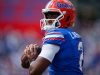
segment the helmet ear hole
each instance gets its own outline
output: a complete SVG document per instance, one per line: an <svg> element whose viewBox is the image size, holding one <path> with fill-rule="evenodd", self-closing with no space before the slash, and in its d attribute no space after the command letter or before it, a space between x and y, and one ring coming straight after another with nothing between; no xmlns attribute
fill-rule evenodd
<svg viewBox="0 0 100 75"><path fill-rule="evenodd" d="M67 16L66 21L67 23L70 19L70 16Z"/></svg>
<svg viewBox="0 0 100 75"><path fill-rule="evenodd" d="M59 23L57 21L55 24L56 27L59 27Z"/></svg>

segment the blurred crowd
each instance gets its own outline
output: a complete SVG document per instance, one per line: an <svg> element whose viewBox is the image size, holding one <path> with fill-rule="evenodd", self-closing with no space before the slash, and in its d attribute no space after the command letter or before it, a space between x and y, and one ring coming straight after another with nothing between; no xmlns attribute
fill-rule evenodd
<svg viewBox="0 0 100 75"><path fill-rule="evenodd" d="M81 35L82 35L83 40L85 49L84 50L84 65L83 69L84 71L84 75L100 75L100 27L100 13L99 15L100 9L100 4L99 6L100 1L98 0L90 0L74 1L72 0L73 3L75 3L77 11L77 16L75 25L74 30L80 34ZM20 30L7 27L6 27L2 33L0 30L0 75L29 75L27 69L23 69L20 64L20 58L23 51L26 45L33 43L38 43L40 45L42 40L39 38L38 33L40 33L33 30L29 30L23 33L24 32L20 32Z"/></svg>
<svg viewBox="0 0 100 75"><path fill-rule="evenodd" d="M28 75L28 71L24 70L21 66L21 62L20 61L21 55L27 44L28 45L32 43L35 44L36 42L39 46L40 40L40 38L38 38L37 33L31 30L24 33L21 33L19 30L11 29L8 28L4 30L6 31L2 33L1 31L0 34L0 75Z"/></svg>
<svg viewBox="0 0 100 75"><path fill-rule="evenodd" d="M100 30L99 28L100 26L100 20L99 19L95 21L91 21L90 24L86 22L83 23L85 24L79 23L82 25L86 24L88 26L81 29L80 27L79 29L80 33L82 36L84 43L84 69L83 67L84 71L84 74L87 75L100 75L100 32L99 34Z"/></svg>
<svg viewBox="0 0 100 75"><path fill-rule="evenodd" d="M100 13L99 15L100 9L100 4L99 6L100 1L98 0L85 0L83 1L84 0L80 1L77 3L77 14L78 18L76 22L77 28L76 26L76 31L80 33L82 35L84 43L84 48L85 46L84 53L84 66L83 71L84 69L84 75L100 75Z"/></svg>

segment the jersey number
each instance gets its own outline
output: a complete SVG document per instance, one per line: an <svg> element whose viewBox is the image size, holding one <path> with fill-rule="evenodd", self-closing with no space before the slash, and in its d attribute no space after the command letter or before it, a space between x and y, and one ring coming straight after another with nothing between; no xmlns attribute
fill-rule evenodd
<svg viewBox="0 0 100 75"><path fill-rule="evenodd" d="M82 66L83 62L82 64L83 60L83 43L81 42L79 42L78 47L78 51L80 52L80 56L79 65L80 70L82 71Z"/></svg>

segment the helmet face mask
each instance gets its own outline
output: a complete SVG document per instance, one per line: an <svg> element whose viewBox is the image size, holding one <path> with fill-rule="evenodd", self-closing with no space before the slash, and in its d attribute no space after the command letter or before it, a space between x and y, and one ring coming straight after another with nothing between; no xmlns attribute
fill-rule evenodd
<svg viewBox="0 0 100 75"><path fill-rule="evenodd" d="M55 19L61 14L59 12L47 11L49 12L44 12L44 15L46 19Z"/></svg>
<svg viewBox="0 0 100 75"><path fill-rule="evenodd" d="M59 20L53 19L42 19L40 20L41 30L49 30L54 29L60 27L60 23ZM50 23L50 21L51 21L51 22Z"/></svg>
<svg viewBox="0 0 100 75"><path fill-rule="evenodd" d="M40 20L41 29L44 30L49 30L57 28L66 28L72 26L73 26L73 24L75 20L75 9L73 5L70 1L66 0L51 0L46 6L46 8L42 10L42 12L44 16L44 18Z"/></svg>
<svg viewBox="0 0 100 75"><path fill-rule="evenodd" d="M49 30L57 28L59 28L61 24L60 24L59 20L63 18L63 13L59 11L61 10L57 9L44 9L42 10L43 12L42 13L44 14L44 18L40 20L41 29L44 30Z"/></svg>

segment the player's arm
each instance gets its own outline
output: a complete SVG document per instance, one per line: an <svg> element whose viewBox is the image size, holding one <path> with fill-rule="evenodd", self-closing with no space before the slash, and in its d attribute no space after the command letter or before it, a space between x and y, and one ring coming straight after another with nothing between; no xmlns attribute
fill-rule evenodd
<svg viewBox="0 0 100 75"><path fill-rule="evenodd" d="M60 47L56 45L50 44L45 44L47 45L43 45L41 53L39 55L35 61L31 62L29 70L30 74L31 75L41 75L50 64L52 61L56 53L59 51Z"/></svg>
<svg viewBox="0 0 100 75"><path fill-rule="evenodd" d="M41 47L40 47L35 44L30 44L30 45L26 47L21 57L21 66L24 68L29 68L30 66L30 62L36 59L39 54L41 51Z"/></svg>
<svg viewBox="0 0 100 75"><path fill-rule="evenodd" d="M39 56L36 60L37 61L33 61L30 65L30 68L29 69L30 75L42 75L42 74L49 65L50 64L50 60L49 62L48 60L44 58Z"/></svg>

